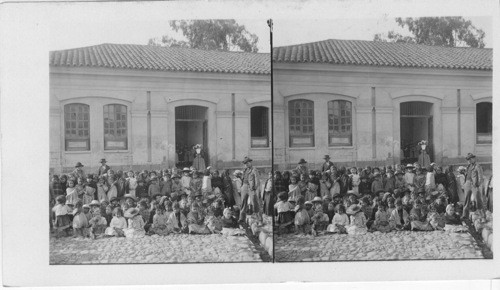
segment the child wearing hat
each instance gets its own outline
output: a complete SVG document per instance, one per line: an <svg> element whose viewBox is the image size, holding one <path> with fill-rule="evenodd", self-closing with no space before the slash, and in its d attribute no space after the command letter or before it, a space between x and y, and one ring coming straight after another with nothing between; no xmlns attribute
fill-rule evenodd
<svg viewBox="0 0 500 290"><path fill-rule="evenodd" d="M345 212L345 208L342 204L338 204L335 209L335 215L334 215L330 225L328 225L327 231L329 232L343 234L347 234L346 228L349 224L349 219L346 213Z"/></svg>
<svg viewBox="0 0 500 290"><path fill-rule="evenodd" d="M135 208L130 208L125 212L124 216L128 219L128 226L125 230L124 228L124 233L127 238L139 238L145 236L145 230L144 228L145 224L142 218L143 217L139 215L139 209Z"/></svg>
<svg viewBox="0 0 500 290"><path fill-rule="evenodd" d="M99 208L94 208L93 212L92 213L92 217L89 221L90 229L90 233L89 233L91 238L94 239L101 236L105 231L107 227L107 219L101 216L101 212Z"/></svg>
<svg viewBox="0 0 500 290"><path fill-rule="evenodd" d="M346 213L350 215L350 223L346 228L347 233L350 235L362 235L367 233L366 220L366 218L364 214L361 210L361 206L354 204L356 205L351 205L346 211Z"/></svg>
<svg viewBox="0 0 500 290"><path fill-rule="evenodd" d="M56 231L56 237L60 237L63 232L67 235L69 235L69 231L70 229L71 223L69 215L69 208L66 204L66 198L63 194L56 197L56 205L52 208L53 216L53 226Z"/></svg>
<svg viewBox="0 0 500 290"><path fill-rule="evenodd" d="M322 197L315 197L312 201L314 208L314 215L310 216L310 218L313 224L312 229L312 234L315 235L326 230L328 226L329 222L328 215L324 213L323 208L323 202L321 198Z"/></svg>
<svg viewBox="0 0 500 290"><path fill-rule="evenodd" d="M170 215L168 220L168 224L172 227L174 233L186 233L188 232L187 221L185 215L181 212L180 207L178 202L174 202L172 206L173 210L173 211Z"/></svg>
<svg viewBox="0 0 500 290"><path fill-rule="evenodd" d="M415 173L413 172L414 166L411 164L407 164L406 169L406 171L404 175L404 179L406 184L406 187L412 191L414 190L414 183Z"/></svg>
<svg viewBox="0 0 500 290"><path fill-rule="evenodd" d="M295 233L297 234L301 233L306 234L309 232L309 225L311 221L310 217L305 208L304 205L305 200L303 196L299 196L297 200L297 204L294 211L295 211L294 223L295 225Z"/></svg>

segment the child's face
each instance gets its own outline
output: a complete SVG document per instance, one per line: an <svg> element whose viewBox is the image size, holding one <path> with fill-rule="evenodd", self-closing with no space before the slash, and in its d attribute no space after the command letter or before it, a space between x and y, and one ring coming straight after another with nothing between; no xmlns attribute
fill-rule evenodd
<svg viewBox="0 0 500 290"><path fill-rule="evenodd" d="M316 211L317 210L322 209L322 204L318 202L317 201L314 205Z"/></svg>
<svg viewBox="0 0 500 290"><path fill-rule="evenodd" d="M338 212L340 214L344 214L345 212L343 207L339 207Z"/></svg>
<svg viewBox="0 0 500 290"><path fill-rule="evenodd" d="M396 208L397 210L401 210L402 208L402 204L396 204Z"/></svg>
<svg viewBox="0 0 500 290"><path fill-rule="evenodd" d="M84 208L83 209L84 214L85 213L89 213L90 209L91 208L86 207Z"/></svg>
<svg viewBox="0 0 500 290"><path fill-rule="evenodd" d="M297 182L296 178L292 178L290 179L292 184L296 184Z"/></svg>
<svg viewBox="0 0 500 290"><path fill-rule="evenodd" d="M116 206L118 204L118 200L114 199L116 200L114 200L110 203L114 206Z"/></svg>
<svg viewBox="0 0 500 290"><path fill-rule="evenodd" d="M109 207L106 207L106 214L111 214L112 212L112 211L111 207L107 206Z"/></svg>
<svg viewBox="0 0 500 290"><path fill-rule="evenodd" d="M300 178L301 181L305 181L306 180L306 176L305 175L301 175Z"/></svg>
<svg viewBox="0 0 500 290"><path fill-rule="evenodd" d="M74 183L72 180L68 182L68 186L71 188L72 187L74 187Z"/></svg>
<svg viewBox="0 0 500 290"><path fill-rule="evenodd" d="M52 178L52 182L57 183L55 182L59 182L59 179L56 178Z"/></svg>
<svg viewBox="0 0 500 290"><path fill-rule="evenodd" d="M328 209L329 211L333 211L334 209L334 205L333 204L329 204L328 207Z"/></svg>
<svg viewBox="0 0 500 290"><path fill-rule="evenodd" d="M155 198L158 203L160 202L161 198L161 196L157 195L159 196L155 196L157 197Z"/></svg>
<svg viewBox="0 0 500 290"><path fill-rule="evenodd" d="M306 204L305 206L306 210L310 210L312 208L312 204ZM292 204L294 204L293 202Z"/></svg>
<svg viewBox="0 0 500 290"><path fill-rule="evenodd" d="M134 206L134 201L130 198L128 198L127 201L126 201L129 206L132 207Z"/></svg>
<svg viewBox="0 0 500 290"><path fill-rule="evenodd" d="M232 216L231 212L230 211L226 211L224 214L224 216L226 219L230 219Z"/></svg>
<svg viewBox="0 0 500 290"><path fill-rule="evenodd" d="M92 178L87 178L86 181L87 179L87 183L91 183L92 182Z"/></svg>
<svg viewBox="0 0 500 290"><path fill-rule="evenodd" d="M128 172L128 177L131 178L134 176L133 172Z"/></svg>
<svg viewBox="0 0 500 290"><path fill-rule="evenodd" d="M350 174L357 174L357 172L356 168L351 168L350 172L352 173Z"/></svg>
<svg viewBox="0 0 500 290"><path fill-rule="evenodd" d="M446 211L448 215L453 215L455 214L455 210L454 207L449 207Z"/></svg>
<svg viewBox="0 0 500 290"><path fill-rule="evenodd" d="M378 207L378 211L382 212L385 211L385 207L380 205Z"/></svg>

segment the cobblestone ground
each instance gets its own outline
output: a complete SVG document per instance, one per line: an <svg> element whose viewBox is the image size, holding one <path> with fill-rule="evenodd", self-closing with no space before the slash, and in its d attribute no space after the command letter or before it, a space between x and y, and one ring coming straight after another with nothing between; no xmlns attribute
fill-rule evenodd
<svg viewBox="0 0 500 290"><path fill-rule="evenodd" d="M161 237L157 235L134 239L120 238L113 237L96 239L97 240L65 237L57 239L50 238L50 264L96 264L119 263L185 263L208 262L261 262L262 260L258 251L249 239L245 236L231 237L233 236L211 235L170 235Z"/></svg>
<svg viewBox="0 0 500 290"><path fill-rule="evenodd" d="M430 232L420 232L402 231L400 232L392 232L384 234L379 232L370 233L358 236L333 234L314 237L310 235L304 236L298 236L290 234L275 236L275 257L277 262L312 261L378 260L403 260L426 259L471 259L484 258L480 248L470 233L452 233L436 231Z"/></svg>

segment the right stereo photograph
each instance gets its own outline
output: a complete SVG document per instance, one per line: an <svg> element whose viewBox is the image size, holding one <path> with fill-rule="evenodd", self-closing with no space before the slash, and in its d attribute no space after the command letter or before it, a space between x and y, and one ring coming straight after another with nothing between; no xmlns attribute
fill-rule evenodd
<svg viewBox="0 0 500 290"><path fill-rule="evenodd" d="M274 21L273 57L274 194L274 260L279 262L471 259L493 259L492 211L492 102L493 42L491 17L434 17L350 20Z"/></svg>

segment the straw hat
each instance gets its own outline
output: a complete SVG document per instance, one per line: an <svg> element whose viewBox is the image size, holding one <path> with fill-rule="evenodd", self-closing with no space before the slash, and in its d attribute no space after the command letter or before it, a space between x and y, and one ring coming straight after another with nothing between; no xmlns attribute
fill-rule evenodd
<svg viewBox="0 0 500 290"><path fill-rule="evenodd" d="M90 206L100 206L100 202L97 200L92 200L90 204Z"/></svg>
<svg viewBox="0 0 500 290"><path fill-rule="evenodd" d="M315 196L311 202L314 203L322 203L323 201L321 197L317 196L316 197Z"/></svg>

